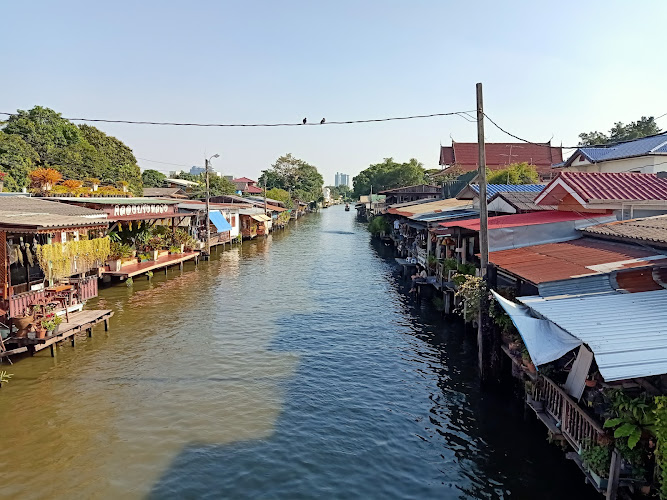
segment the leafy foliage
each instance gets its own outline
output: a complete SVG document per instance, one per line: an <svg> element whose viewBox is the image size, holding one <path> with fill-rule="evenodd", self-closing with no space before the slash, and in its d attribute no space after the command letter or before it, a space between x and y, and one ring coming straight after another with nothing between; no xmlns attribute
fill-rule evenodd
<svg viewBox="0 0 667 500"><path fill-rule="evenodd" d="M650 396L643 394L635 398L629 396L619 389L611 392L609 396L614 417L606 420L604 424L604 428L615 428L614 435L615 438L627 438L628 449L632 450L637 444L645 431L654 433L655 425L655 402Z"/></svg>
<svg viewBox="0 0 667 500"><path fill-rule="evenodd" d="M387 233L391 232L391 225L387 219L383 216L377 216L373 217L368 226L368 230L375 236L376 236L382 233Z"/></svg>
<svg viewBox="0 0 667 500"><path fill-rule="evenodd" d="M655 416L655 434L657 438L657 446L655 454L657 464L659 468L660 486L660 498L664 500L667 499L667 396L659 396L655 398L656 407L654 412Z"/></svg>
<svg viewBox="0 0 667 500"><path fill-rule="evenodd" d="M51 167L59 171L65 179L84 179L90 177L99 179L106 183L114 183L120 180L127 181L134 195L140 195L143 189L140 170L131 149L119 140L106 134L95 127L88 125L76 126L51 109L38 106L28 111L20 110L8 120L0 136L0 167L10 175L12 180L11 187L22 187L28 184L27 174L36 167L46 168Z"/></svg>
<svg viewBox="0 0 667 500"><path fill-rule="evenodd" d="M142 172L142 181L144 187L157 188L162 187L166 178L166 175L156 170L151 169L147 169Z"/></svg>
<svg viewBox="0 0 667 500"><path fill-rule="evenodd" d="M35 190L42 193L50 191L62 178L61 174L56 170L49 168L39 168L29 173L31 187ZM66 185L65 189L69 189Z"/></svg>
<svg viewBox="0 0 667 500"><path fill-rule="evenodd" d="M514 185L523 184L534 184L539 182L539 177L536 166L524 162L522 163L512 164L505 168L492 171L487 174L487 182L490 184L510 184Z"/></svg>
<svg viewBox="0 0 667 500"><path fill-rule="evenodd" d="M611 463L611 457L612 451L609 445L593 444L583 449L581 454L584 463L587 467L598 475L598 476L606 478L608 476Z"/></svg>
<svg viewBox="0 0 667 500"><path fill-rule="evenodd" d="M354 194L356 198L370 193L371 185L375 193L385 190L406 186L425 183L425 172L422 164L415 159L411 159L406 163L397 163L391 158L385 158L383 162L371 165L353 178Z"/></svg>
<svg viewBox="0 0 667 500"><path fill-rule="evenodd" d="M455 293L455 296L462 299L462 306L458 311L464 318L467 323L477 319L479 314L482 294L488 293L486 282L480 277L470 275L458 274L454 278L461 278L458 282L459 287Z"/></svg>
<svg viewBox="0 0 667 500"><path fill-rule="evenodd" d="M309 164L303 160L296 158L289 153L278 158L271 168L264 171L260 177L258 184L262 186L266 185L267 190L278 188L286 191L291 194L292 198L305 202L321 201L323 199L322 190L324 182L323 178L315 166Z"/></svg>
<svg viewBox="0 0 667 500"><path fill-rule="evenodd" d="M266 194L267 198L277 200L285 203L286 208L292 208L293 204L289 194L286 190L279 188L273 188L267 190Z"/></svg>
<svg viewBox="0 0 667 500"><path fill-rule="evenodd" d="M632 140L660 133L660 129L652 116L648 117L642 116L639 120L630 123L626 125L621 122L616 122L610 130L608 135L598 131L579 134L580 141L579 146L587 146L614 143L617 142Z"/></svg>

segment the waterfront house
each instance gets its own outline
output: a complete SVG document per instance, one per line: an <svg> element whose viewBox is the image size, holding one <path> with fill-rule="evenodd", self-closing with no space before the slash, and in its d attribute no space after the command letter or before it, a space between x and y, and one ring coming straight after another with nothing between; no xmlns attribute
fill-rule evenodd
<svg viewBox="0 0 667 500"><path fill-rule="evenodd" d="M494 170L505 168L511 164L522 163L528 163L537 167L538 174L542 180L550 179L554 175L551 166L563 162L562 147L553 146L548 142L543 144L513 143L486 143L485 147L487 168ZM442 171L431 176L435 179L449 174L450 169L465 172L473 171L478 169L478 144L452 141L452 146L441 146L439 164L443 167Z"/></svg>
<svg viewBox="0 0 667 500"><path fill-rule="evenodd" d="M367 220L376 215L384 213L386 206L386 195L376 194L364 195L360 196L359 201L355 204L355 208L357 211L357 217L362 220Z"/></svg>
<svg viewBox="0 0 667 500"><path fill-rule="evenodd" d="M239 212L241 208L249 208L251 205L244 205L229 203L209 203L209 215L211 240L210 241L211 246L229 243L239 236L240 232L240 220ZM201 241L205 241L206 235L206 203L201 201L190 200L178 204L179 212L189 213L191 215L190 226L194 233L198 235Z"/></svg>
<svg viewBox="0 0 667 500"><path fill-rule="evenodd" d="M667 249L667 215L656 216L611 222L587 227L583 229L583 234L590 237L636 244L643 245L649 245L654 248Z"/></svg>
<svg viewBox="0 0 667 500"><path fill-rule="evenodd" d="M265 214L264 210L256 207L252 207L250 208L244 208L239 210L240 221L241 223L240 230L243 239L252 239L258 236L268 235L270 233L272 218Z"/></svg>
<svg viewBox="0 0 667 500"><path fill-rule="evenodd" d="M627 173L569 172L562 172L545 187L543 191L536 196L535 203L539 205L555 205L560 211L574 211L582 213L592 213L613 212L620 219L625 219L663 214L667 213L667 179L655 174Z"/></svg>
<svg viewBox="0 0 667 500"><path fill-rule="evenodd" d="M105 237L108 221L104 212L27 197L12 197L12 203L4 204L0 210L0 309L0 357L28 351L33 353L73 334L81 325L104 320L111 315L109 311L98 312L86 311L84 324L80 322L82 315L75 315L87 300L97 296L98 270L102 267L109 252L109 240ZM55 329L46 325L57 316L63 316L67 321L58 336Z"/></svg>
<svg viewBox="0 0 667 500"><path fill-rule="evenodd" d="M51 199L64 204L94 209L105 212L110 223L109 232L128 234L141 230L157 232L159 226L164 234L181 234L193 236L190 231L190 214L179 212L178 206L183 200L162 198L81 198L60 197ZM176 265L182 266L183 262L198 258L198 253L203 244L192 240L189 247L184 244L184 251L171 253L165 242L159 242L159 249L149 245L158 245L158 242L142 244L135 243L133 248L134 256L122 262L120 267L108 266L103 272L103 277L106 282L113 277L124 279ZM136 248L141 245L145 248Z"/></svg>
<svg viewBox="0 0 667 500"><path fill-rule="evenodd" d="M237 194L250 194L250 195L263 193L262 189L256 186L256 181L253 180L246 177L239 178L234 178L231 182L235 184L236 188Z"/></svg>
<svg viewBox="0 0 667 500"><path fill-rule="evenodd" d="M385 203L388 205L399 203L411 202L426 199L433 199L440 198L443 190L439 186L424 184L407 186L381 191L378 194L386 196Z"/></svg>
<svg viewBox="0 0 667 500"><path fill-rule="evenodd" d="M594 146L584 146L577 148L566 161L553 167L557 171L612 173L624 173L628 172L653 174L667 171L667 162L665 158L667 151L667 131L659 134L638 139L611 144Z"/></svg>

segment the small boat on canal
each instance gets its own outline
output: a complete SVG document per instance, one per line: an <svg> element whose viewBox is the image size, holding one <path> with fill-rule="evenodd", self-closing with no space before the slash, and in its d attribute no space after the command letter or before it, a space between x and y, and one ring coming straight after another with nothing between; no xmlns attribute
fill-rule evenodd
<svg viewBox="0 0 667 500"><path fill-rule="evenodd" d="M349 203L346 203L345 206L345 211L350 211L350 208Z"/></svg>

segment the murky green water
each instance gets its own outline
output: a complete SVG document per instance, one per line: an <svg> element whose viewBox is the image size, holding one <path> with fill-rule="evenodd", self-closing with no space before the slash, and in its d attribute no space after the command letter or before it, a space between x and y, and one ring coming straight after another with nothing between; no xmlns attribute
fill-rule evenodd
<svg viewBox="0 0 667 500"><path fill-rule="evenodd" d="M411 301L385 248L372 245L363 226L339 206L309 216L285 231L219 254L211 262L155 275L151 281L137 279L132 287L106 287L92 306L115 309L108 334L98 326L92 338L61 345L52 359L47 350L7 368L15 377L0 390L1 468L0 494L2 498L462 498L595 498L580 476L546 440L545 430L531 419L523 421L520 404L508 403L507 396L479 392L472 335L457 324L446 324L426 306L418 307Z"/></svg>

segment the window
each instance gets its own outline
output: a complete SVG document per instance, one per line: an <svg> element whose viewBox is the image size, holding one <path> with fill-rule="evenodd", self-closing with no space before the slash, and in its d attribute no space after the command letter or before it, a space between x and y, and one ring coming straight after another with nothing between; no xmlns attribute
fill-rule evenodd
<svg viewBox="0 0 667 500"><path fill-rule="evenodd" d="M235 215L232 215L231 218L231 225L233 228L236 227L236 219Z"/></svg>

